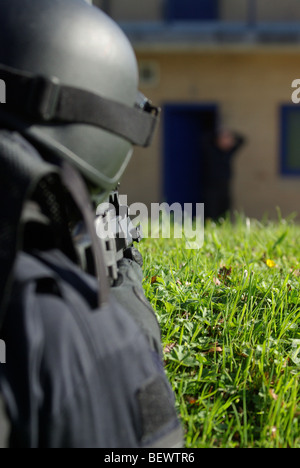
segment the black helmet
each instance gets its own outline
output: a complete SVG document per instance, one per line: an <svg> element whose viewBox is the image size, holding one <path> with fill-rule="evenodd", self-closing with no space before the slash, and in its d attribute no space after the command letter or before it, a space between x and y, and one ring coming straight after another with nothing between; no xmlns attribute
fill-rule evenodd
<svg viewBox="0 0 300 468"><path fill-rule="evenodd" d="M0 104L0 122L17 129L33 140L73 163L87 179L106 193L116 186L130 159L133 145L149 146L158 117L158 110L138 92L138 75L136 59L131 45L119 27L99 9L90 5L84 0L0 0L0 78L6 83L6 104Z"/></svg>

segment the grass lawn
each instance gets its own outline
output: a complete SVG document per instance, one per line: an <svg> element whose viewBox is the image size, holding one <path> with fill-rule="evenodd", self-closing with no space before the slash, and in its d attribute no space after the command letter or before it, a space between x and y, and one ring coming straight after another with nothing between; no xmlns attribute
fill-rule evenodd
<svg viewBox="0 0 300 468"><path fill-rule="evenodd" d="M234 224L227 220L217 226L212 222L205 227L205 245L198 251L186 250L184 240L149 239L142 242L141 248L145 261L145 292L157 312L162 330L166 370L176 394L177 404L185 430L186 447L194 448L201 447L259 447L264 448L287 447L300 448L300 390L299 386L300 366L300 227L290 219L273 222L266 220L259 222L238 216Z"/></svg>

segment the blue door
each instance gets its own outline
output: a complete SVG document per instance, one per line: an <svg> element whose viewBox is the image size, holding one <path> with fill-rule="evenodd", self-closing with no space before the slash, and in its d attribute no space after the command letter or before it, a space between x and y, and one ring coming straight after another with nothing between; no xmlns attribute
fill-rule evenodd
<svg viewBox="0 0 300 468"><path fill-rule="evenodd" d="M202 147L203 139L208 135L214 133L217 123L217 107L213 105L206 106L196 105L169 104L164 106L163 112L164 130L164 199L167 203L172 204L178 202L182 204L187 203L203 203L203 196L202 181L204 176L202 166L203 161L202 154Z"/></svg>
<svg viewBox="0 0 300 468"><path fill-rule="evenodd" d="M218 0L167 0L166 5L166 19L171 20L196 20L214 20L218 19Z"/></svg>

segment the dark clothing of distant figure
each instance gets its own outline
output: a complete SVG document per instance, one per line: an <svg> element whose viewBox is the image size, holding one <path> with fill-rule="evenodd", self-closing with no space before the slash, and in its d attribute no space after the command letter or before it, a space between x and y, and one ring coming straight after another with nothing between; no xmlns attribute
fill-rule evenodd
<svg viewBox="0 0 300 468"><path fill-rule="evenodd" d="M222 217L224 217L231 208L231 190L232 168L232 161L237 151L244 144L245 140L241 135L233 134L233 145L229 148L225 149L218 146L217 141L217 136L215 137L208 138L204 144L204 158L203 173L204 201L205 219L211 219L216 221Z"/></svg>

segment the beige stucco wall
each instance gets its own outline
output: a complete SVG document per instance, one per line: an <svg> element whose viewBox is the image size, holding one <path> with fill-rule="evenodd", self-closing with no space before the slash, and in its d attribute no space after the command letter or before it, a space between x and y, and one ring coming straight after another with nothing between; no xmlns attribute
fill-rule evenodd
<svg viewBox="0 0 300 468"><path fill-rule="evenodd" d="M102 8L109 8L109 14L117 21L158 21L162 19L163 15L164 0L94 0L94 4Z"/></svg>
<svg viewBox="0 0 300 468"><path fill-rule="evenodd" d="M162 18L163 14L163 0L111 0L111 10L112 16L118 20L123 21L130 21L141 20L156 21Z"/></svg>
<svg viewBox="0 0 300 468"><path fill-rule="evenodd" d="M163 19L164 4L164 0L94 0L94 3L101 7L107 5L109 6L110 13L115 20L119 21L136 21L140 20L157 21ZM263 21L284 21L289 20L293 21L300 20L300 9L299 0L256 0L257 19ZM248 0L219 0L219 9L220 19L228 21L244 21L247 16L248 6Z"/></svg>
<svg viewBox="0 0 300 468"><path fill-rule="evenodd" d="M261 217L267 212L274 217L276 205L280 207L284 216L296 210L300 210L300 178L285 178L279 175L279 140L280 132L279 111L280 105L291 102L291 83L296 78L300 78L300 52L257 52L219 51L201 51L194 53L138 53L139 60L155 60L160 68L160 81L155 87L142 90L161 106L166 102L218 103L223 123L246 135L248 143L237 158L235 166L235 176L233 184L234 206L237 210L245 212L247 216ZM148 203L160 201L162 197L162 128L156 136L153 146L146 150L136 149L135 154L121 185L121 192L129 194L129 202L138 201Z"/></svg>
<svg viewBox="0 0 300 468"><path fill-rule="evenodd" d="M255 0L256 4L255 8L256 12L257 21L299 21L300 17L300 5L298 0ZM248 0L221 0L219 4L220 6L220 18L226 21L243 21L247 16L248 8L249 4Z"/></svg>
<svg viewBox="0 0 300 468"><path fill-rule="evenodd" d="M299 21L300 17L300 5L298 0L257 0L257 11L258 19L262 21L285 21L289 20L294 21Z"/></svg>

